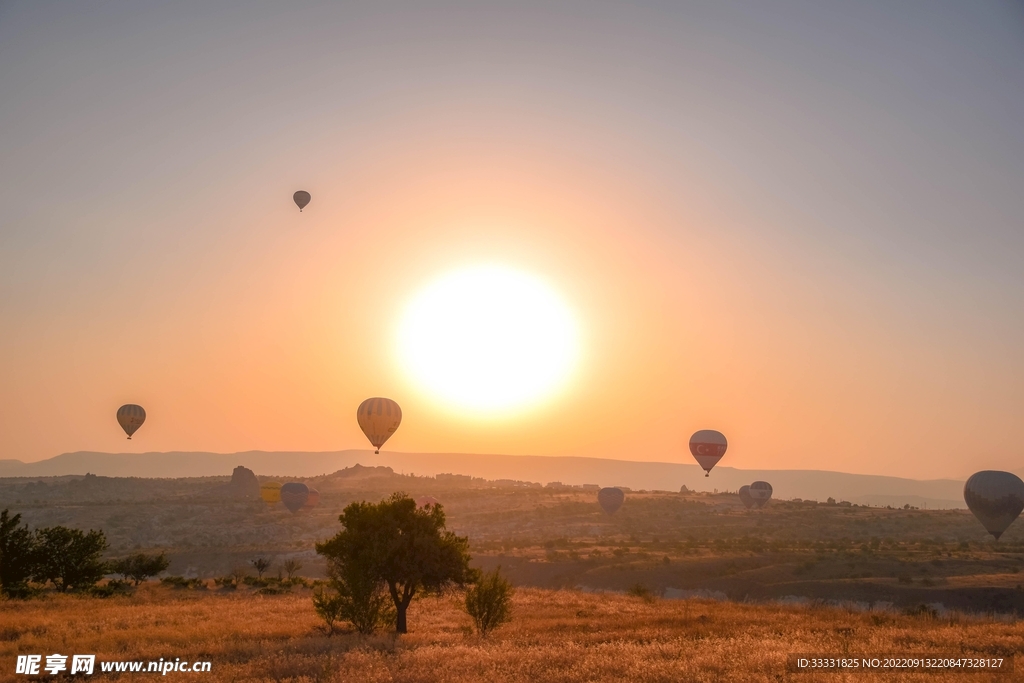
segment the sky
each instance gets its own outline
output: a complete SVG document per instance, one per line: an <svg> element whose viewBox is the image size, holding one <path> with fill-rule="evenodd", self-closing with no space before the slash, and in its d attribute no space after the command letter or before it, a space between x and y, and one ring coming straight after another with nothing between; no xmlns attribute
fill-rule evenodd
<svg viewBox="0 0 1024 683"><path fill-rule="evenodd" d="M397 452L532 453L691 463L686 440L696 429L719 429L730 439L723 464L741 468L807 468L925 478L964 477L979 469L1024 470L1024 6L1019 2L431 2L2 1L0 17L0 458L35 461L69 451L332 450L366 447L354 414L364 397L387 396L402 404L403 424L385 447ZM528 274L556 292L579 328L577 360L562 386L519 410L483 416L446 403L413 381L396 356L403 311L431 281L481 263ZM144 405L148 422L127 442L113 417L123 402ZM314 198L301 214L290 199L299 188Z"/></svg>

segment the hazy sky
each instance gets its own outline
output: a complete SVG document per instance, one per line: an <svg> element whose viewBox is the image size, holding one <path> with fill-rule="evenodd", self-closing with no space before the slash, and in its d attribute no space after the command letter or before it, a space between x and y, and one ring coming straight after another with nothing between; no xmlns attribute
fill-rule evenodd
<svg viewBox="0 0 1024 683"><path fill-rule="evenodd" d="M1020 2L605 2L411 3L0 1L0 458L35 460L74 450L327 450L364 447L354 409L366 396L390 396L403 405L404 422L387 447L394 450L562 454L688 462L685 440L697 428L718 428L731 439L723 465L757 468L812 468L933 478L1024 466L1024 9ZM583 352L563 392L525 413L489 420L463 416L414 388L394 360L398 312L425 284L453 269L483 262L519 269L545 279L578 315ZM116 408L127 401L145 405L149 421L129 443L113 420ZM300 215L290 200L297 188L311 191L313 203Z"/></svg>

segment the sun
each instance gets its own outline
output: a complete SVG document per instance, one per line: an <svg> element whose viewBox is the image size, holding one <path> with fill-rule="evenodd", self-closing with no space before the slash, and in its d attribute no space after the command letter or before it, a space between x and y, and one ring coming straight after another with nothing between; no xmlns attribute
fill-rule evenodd
<svg viewBox="0 0 1024 683"><path fill-rule="evenodd" d="M506 413L529 406L552 396L565 384L579 361L579 335L575 315L562 299L542 278L500 265L479 265L450 272L425 286L408 305L400 322L397 349L404 369L420 388L450 406L482 413Z"/></svg>

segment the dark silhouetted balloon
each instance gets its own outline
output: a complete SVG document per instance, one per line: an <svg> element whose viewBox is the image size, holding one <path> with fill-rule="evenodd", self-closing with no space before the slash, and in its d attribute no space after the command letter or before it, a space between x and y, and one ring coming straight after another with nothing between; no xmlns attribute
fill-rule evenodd
<svg viewBox="0 0 1024 683"><path fill-rule="evenodd" d="M270 505L274 505L281 500L281 490L282 486L279 482L271 481L261 483L260 488L260 494L263 501Z"/></svg>
<svg viewBox="0 0 1024 683"><path fill-rule="evenodd" d="M598 503L606 513L610 515L615 513L622 505L624 501L624 492L618 488L610 487L601 489L598 493Z"/></svg>
<svg viewBox="0 0 1024 683"><path fill-rule="evenodd" d="M389 439L399 426L402 418L402 411L396 402L387 398L376 397L367 399L361 403L357 410L357 420L360 427L370 442L375 448L375 453L379 453L380 447Z"/></svg>
<svg viewBox="0 0 1024 683"><path fill-rule="evenodd" d="M303 208L309 204L311 200L311 196L308 192L300 190L295 192L293 196L294 203L299 207L301 213Z"/></svg>
<svg viewBox="0 0 1024 683"><path fill-rule="evenodd" d="M755 501L750 492L750 485L744 485L739 490L738 494L741 501L748 510L755 505Z"/></svg>
<svg viewBox="0 0 1024 683"><path fill-rule="evenodd" d="M437 505L441 504L439 500L431 496L423 496L416 499L416 504L418 508L424 508L428 506Z"/></svg>
<svg viewBox="0 0 1024 683"><path fill-rule="evenodd" d="M750 494L757 508L762 508L767 504L771 497L773 492L773 488L768 482L760 481L755 481L750 486Z"/></svg>
<svg viewBox="0 0 1024 683"><path fill-rule="evenodd" d="M714 430L700 430L692 435L689 442L689 448L691 453L708 477L711 470L727 451L727 441L723 434Z"/></svg>
<svg viewBox="0 0 1024 683"><path fill-rule="evenodd" d="M1019 515L1024 508L1024 482L1017 476L1008 472L987 470L974 473L964 485L964 499L969 509L997 541L1002 534Z"/></svg>
<svg viewBox="0 0 1024 683"><path fill-rule="evenodd" d="M294 482L290 482L283 485L280 490L280 499L288 510L295 513L302 509L309 497L309 490L306 484Z"/></svg>
<svg viewBox="0 0 1024 683"><path fill-rule="evenodd" d="M311 509L315 507L319 504L320 498L320 494L318 490L309 486L308 491L308 497L306 502L303 507L305 509Z"/></svg>
<svg viewBox="0 0 1024 683"><path fill-rule="evenodd" d="M117 421L126 433L130 440L133 434L141 427L147 417L145 411L141 406L133 404L126 404L119 408L116 415Z"/></svg>

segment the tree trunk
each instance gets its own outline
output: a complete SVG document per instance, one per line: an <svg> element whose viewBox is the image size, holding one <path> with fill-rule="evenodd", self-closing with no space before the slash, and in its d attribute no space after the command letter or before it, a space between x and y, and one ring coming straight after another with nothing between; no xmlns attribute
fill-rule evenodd
<svg viewBox="0 0 1024 683"><path fill-rule="evenodd" d="M396 626L396 632L400 634L407 634L407 622L406 617L407 609L407 605L399 604L395 606L397 611Z"/></svg>

